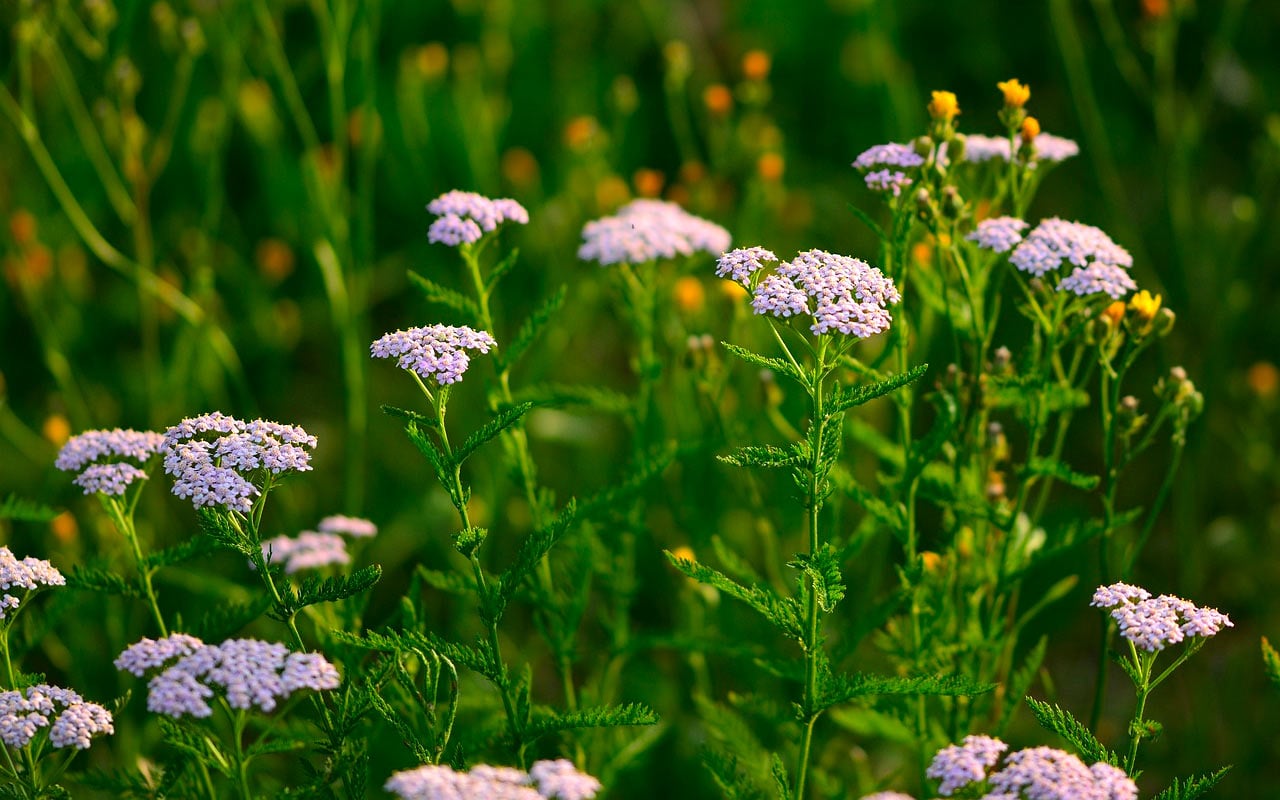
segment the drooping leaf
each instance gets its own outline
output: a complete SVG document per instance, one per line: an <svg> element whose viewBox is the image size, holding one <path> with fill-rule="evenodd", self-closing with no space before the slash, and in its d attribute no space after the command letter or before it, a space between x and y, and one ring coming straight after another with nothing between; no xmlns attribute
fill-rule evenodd
<svg viewBox="0 0 1280 800"><path fill-rule="evenodd" d="M925 363L916 366L907 371L870 384L853 387L836 386L827 408L827 416L830 417L866 403L895 391L919 379L927 370L929 365Z"/></svg>
<svg viewBox="0 0 1280 800"><path fill-rule="evenodd" d="M761 355L745 348L726 342L722 342L723 346L732 354L752 365L768 369L776 373L790 377L803 383L805 378L790 362L782 359Z"/></svg>
<svg viewBox="0 0 1280 800"><path fill-rule="evenodd" d="M427 302L443 305L453 309L464 315L469 323L478 321L480 314L475 302L458 292L436 283L413 271L408 271L409 281L422 293Z"/></svg>
<svg viewBox="0 0 1280 800"><path fill-rule="evenodd" d="M17 496L9 493L0 503L0 519L6 519L24 522L42 523L50 521L58 516L62 511Z"/></svg>
<svg viewBox="0 0 1280 800"><path fill-rule="evenodd" d="M547 325L563 305L567 295L567 285L561 285L558 289L544 300L523 323L510 343L498 351L499 368L505 369L518 362L545 329Z"/></svg>
<svg viewBox="0 0 1280 800"><path fill-rule="evenodd" d="M819 606L824 611L830 613L844 596L845 590L840 565L833 547L829 543L825 543L816 554L798 554L788 565L805 573L811 580Z"/></svg>
<svg viewBox="0 0 1280 800"><path fill-rule="evenodd" d="M803 637L800 606L794 598L781 597L770 588L762 585L742 586L718 571L696 562L681 558L668 551L664 553L675 568L693 580L713 587L745 603L756 610L786 635L798 641Z"/></svg>
<svg viewBox="0 0 1280 800"><path fill-rule="evenodd" d="M1056 705L1040 701L1028 696L1025 700L1039 724L1046 729L1064 738L1079 754L1086 764L1105 762L1115 766L1122 766L1119 756L1104 746L1087 727L1067 711Z"/></svg>

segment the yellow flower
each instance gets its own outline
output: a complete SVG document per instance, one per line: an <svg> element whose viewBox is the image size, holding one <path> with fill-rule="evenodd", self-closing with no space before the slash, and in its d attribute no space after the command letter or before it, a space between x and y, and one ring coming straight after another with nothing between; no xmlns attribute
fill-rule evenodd
<svg viewBox="0 0 1280 800"><path fill-rule="evenodd" d="M1121 301L1116 301L1108 305L1103 312L1103 316L1109 319L1113 326L1118 326L1123 319L1125 311L1125 304Z"/></svg>
<svg viewBox="0 0 1280 800"><path fill-rule="evenodd" d="M1142 322L1147 323L1153 319L1160 309L1162 300L1160 295L1152 296L1149 291L1143 290L1131 298L1129 308Z"/></svg>
<svg viewBox="0 0 1280 800"><path fill-rule="evenodd" d="M956 95L948 91L933 91L931 101L927 107L930 115L933 119L949 122L961 113Z"/></svg>
<svg viewBox="0 0 1280 800"><path fill-rule="evenodd" d="M757 81L762 81L767 78L771 67L771 58L769 54L761 50L750 50L744 56L742 62L742 69L744 77L748 80Z"/></svg>
<svg viewBox="0 0 1280 800"><path fill-rule="evenodd" d="M673 288L673 298L677 307L682 311L691 313L701 311L705 304L705 292L702 284L698 279L691 276L684 276L677 280Z"/></svg>
<svg viewBox="0 0 1280 800"><path fill-rule="evenodd" d="M1037 119L1032 116L1028 116L1023 120L1021 128L1021 137L1024 143L1029 144L1033 143L1035 139L1041 132L1041 127Z"/></svg>
<svg viewBox="0 0 1280 800"><path fill-rule="evenodd" d="M703 100L706 107L713 115L720 116L726 115L732 110L733 100L732 92L725 86L721 84L712 84L706 88L703 94Z"/></svg>
<svg viewBox="0 0 1280 800"><path fill-rule="evenodd" d="M680 546L671 551L672 556L678 559L688 561L695 561L696 559L694 552L689 546Z"/></svg>
<svg viewBox="0 0 1280 800"><path fill-rule="evenodd" d="M936 573L940 571L943 559L938 553L931 551L922 551L919 555L925 570L930 573Z"/></svg>
<svg viewBox="0 0 1280 800"><path fill-rule="evenodd" d="M42 426L42 432L45 438L54 446L61 447L69 439L71 432L69 423L65 417L59 414L53 414L46 418Z"/></svg>
<svg viewBox="0 0 1280 800"><path fill-rule="evenodd" d="M1029 100L1031 92L1029 87L1023 84L1016 77L1009 80L997 83L997 87L1003 94L1005 107L1020 108Z"/></svg>
<svg viewBox="0 0 1280 800"><path fill-rule="evenodd" d="M762 180L769 182L775 182L780 180L785 170L785 162L783 158L780 154L772 152L768 152L761 155L757 162L757 171Z"/></svg>

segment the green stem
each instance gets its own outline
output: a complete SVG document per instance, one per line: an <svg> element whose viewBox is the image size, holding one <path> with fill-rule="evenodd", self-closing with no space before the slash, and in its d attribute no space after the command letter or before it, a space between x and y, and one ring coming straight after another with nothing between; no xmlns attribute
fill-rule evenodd
<svg viewBox="0 0 1280 800"><path fill-rule="evenodd" d="M152 580L153 569L148 566L139 541L134 522L131 508L126 512L118 500L102 495L103 504L117 528L130 545L143 590L151 612L162 637L168 637L168 630L159 607Z"/></svg>

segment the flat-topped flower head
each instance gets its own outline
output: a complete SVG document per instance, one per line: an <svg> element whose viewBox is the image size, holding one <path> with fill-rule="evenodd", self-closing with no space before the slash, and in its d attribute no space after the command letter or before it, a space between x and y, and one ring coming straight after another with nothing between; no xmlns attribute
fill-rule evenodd
<svg viewBox="0 0 1280 800"><path fill-rule="evenodd" d="M1009 747L1003 741L987 736L967 736L961 745L951 745L939 751L934 757L926 773L928 777L940 781L939 793L948 797L960 788L984 779L987 772Z"/></svg>
<svg viewBox="0 0 1280 800"><path fill-rule="evenodd" d="M818 250L810 250L798 254L793 260L780 264L775 272L756 285L751 305L757 314L769 314L782 318L803 314L812 315L811 331L816 335L837 333L858 338L866 338L888 329L892 319L886 307L900 301L900 295L893 282L878 269L859 259Z"/></svg>
<svg viewBox="0 0 1280 800"><path fill-rule="evenodd" d="M1097 227L1053 217L1040 222L1013 251L1009 261L1019 270L1038 277L1069 264L1078 267L1086 267L1096 262L1129 269L1133 263L1132 256Z"/></svg>
<svg viewBox="0 0 1280 800"><path fill-rule="evenodd" d="M914 800L916 799L904 793L893 791L883 791L864 796L859 800Z"/></svg>
<svg viewBox="0 0 1280 800"><path fill-rule="evenodd" d="M902 169L907 169L922 166L926 159L910 145L892 142L872 146L860 153L851 165L859 170L871 170L875 168L896 167Z"/></svg>
<svg viewBox="0 0 1280 800"><path fill-rule="evenodd" d="M903 172L886 168L869 173L863 178L867 187L874 191L891 194L895 197L900 196L903 190L911 186L914 181Z"/></svg>
<svg viewBox="0 0 1280 800"><path fill-rule="evenodd" d="M544 800L544 796L530 786L528 774L519 769L478 765L468 772L458 772L447 766L439 765L426 765L415 769L395 773L384 785L384 789L402 800Z"/></svg>
<svg viewBox="0 0 1280 800"><path fill-rule="evenodd" d="M439 218L431 227L428 240L452 245L478 240L481 234L493 231L500 225L509 222L526 225L529 220L528 212L520 203L510 198L491 199L473 192L452 190L436 198L427 205L427 210ZM474 238L470 238L474 231Z"/></svg>
<svg viewBox="0 0 1280 800"><path fill-rule="evenodd" d="M163 448L165 472L175 478L173 493L192 502L195 507L219 506L248 514L267 472L273 475L311 470L310 458L317 441L300 426L283 424L259 419L245 422L217 411L183 420L166 431Z"/></svg>
<svg viewBox="0 0 1280 800"><path fill-rule="evenodd" d="M542 797L557 800L591 800L601 788L601 784L596 778L578 771L570 761L564 759L536 761L530 769L530 776L537 786L538 792Z"/></svg>
<svg viewBox="0 0 1280 800"><path fill-rule="evenodd" d="M745 248L738 248L725 253L718 259L715 273L718 277L731 279L750 289L750 283L753 275L757 272L765 269L767 263L775 263L779 260L773 252L762 247L756 246Z"/></svg>
<svg viewBox="0 0 1280 800"><path fill-rule="evenodd" d="M12 749L25 748L44 729L48 728L48 743L55 748L73 748L81 750L89 748L94 737L114 734L113 715L101 705L84 701L79 694L71 690L45 684L40 684L23 689L0 692L0 741Z"/></svg>
<svg viewBox="0 0 1280 800"><path fill-rule="evenodd" d="M1079 154L1079 145L1072 140L1046 133L1040 133L1033 138L1029 153L1030 159L1027 166L1034 168L1038 162L1058 163ZM1010 140L1006 137L995 137L978 134L966 135L964 157L967 162L979 164L994 160L1008 162L1011 157Z"/></svg>
<svg viewBox="0 0 1280 800"><path fill-rule="evenodd" d="M378 528L373 522L367 519L342 515L330 515L321 519L317 526L318 531L324 533L334 533L344 535L353 538L374 538L377 534Z"/></svg>
<svg viewBox="0 0 1280 800"><path fill-rule="evenodd" d="M128 672L136 677L141 677L148 672L159 669L206 646L201 639L182 633L176 633L160 639L144 638L125 649L113 662L118 671Z"/></svg>
<svg viewBox="0 0 1280 800"><path fill-rule="evenodd" d="M974 231L967 235L966 239L977 243L979 247L999 253L1007 252L1021 242L1023 238L1022 233L1029 225L1026 221L1015 217L1003 216L984 220L978 223Z"/></svg>
<svg viewBox="0 0 1280 800"><path fill-rule="evenodd" d="M1003 742L988 736L968 736L961 745L953 745L939 751L927 771L928 776L940 781L938 792L942 797L950 797L961 791L965 797L976 797L983 791L982 800L1137 800L1137 785L1120 769L1103 762L1088 767L1076 756L1054 748L1036 747L1009 753L998 763L1009 747ZM894 797L893 793L884 793L887 800Z"/></svg>
<svg viewBox="0 0 1280 800"><path fill-rule="evenodd" d="M87 494L100 493L113 496L122 495L131 484L148 476L142 468L162 446L164 440L163 433L118 429L87 431L69 439L58 454L55 464L60 470L81 472L73 481Z"/></svg>
<svg viewBox="0 0 1280 800"><path fill-rule="evenodd" d="M238 710L259 709L268 713L295 692L304 690L319 691L331 690L340 686L340 677L336 668L321 655L313 653L292 653L282 644L250 639L231 639L220 644L195 647L148 682L148 710L175 718L187 716L203 718L213 714L209 700L220 693L231 707Z"/></svg>
<svg viewBox="0 0 1280 800"><path fill-rule="evenodd" d="M0 546L0 589L5 593L0 598L0 620L8 618L9 612L18 609L30 595L44 588L66 585L65 577L49 561L28 556L19 560L7 546Z"/></svg>
<svg viewBox="0 0 1280 800"><path fill-rule="evenodd" d="M1096 262L1084 267L1076 267L1071 274L1061 280L1056 287L1058 291L1067 291L1083 297L1098 294L1105 294L1115 300L1137 289L1137 285L1126 269L1110 264Z"/></svg>
<svg viewBox="0 0 1280 800"><path fill-rule="evenodd" d="M1202 608L1187 600L1170 595L1153 596L1143 588L1117 582L1109 586L1099 587L1095 593L1091 605L1109 610L1119 629L1121 636L1133 643L1136 648L1149 652L1156 652L1190 637L1208 638L1215 635L1225 628L1234 626L1229 617L1213 608Z"/></svg>
<svg viewBox="0 0 1280 800"><path fill-rule="evenodd" d="M583 242L578 251L579 260L596 262L602 266L617 264L636 264L691 255L701 252L712 254L724 253L730 247L731 237L724 228L700 217L690 214L674 203L652 199L638 199L624 206L613 215L589 222L584 227L582 232Z"/></svg>
<svg viewBox="0 0 1280 800"><path fill-rule="evenodd" d="M269 564L283 564L286 574L293 574L301 570L318 569L334 565L348 565L351 559L346 549L346 540L340 535L335 533L304 531L296 537L280 536L263 541L261 546L263 557Z"/></svg>
<svg viewBox="0 0 1280 800"><path fill-rule="evenodd" d="M395 358L399 367L413 372L425 380L434 380L441 386L459 382L471 363L468 349L486 353L497 344L489 333L464 326L437 325L412 328L386 334L371 344L371 355L376 358Z"/></svg>

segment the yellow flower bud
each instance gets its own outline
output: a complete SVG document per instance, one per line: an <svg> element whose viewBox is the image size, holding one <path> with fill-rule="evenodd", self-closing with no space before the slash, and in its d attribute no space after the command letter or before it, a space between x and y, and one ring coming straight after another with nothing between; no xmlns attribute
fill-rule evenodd
<svg viewBox="0 0 1280 800"><path fill-rule="evenodd" d="M1009 80L997 83L997 87L1003 94L1005 106L1011 108L1022 108L1030 98L1030 88L1014 77Z"/></svg>
<svg viewBox="0 0 1280 800"><path fill-rule="evenodd" d="M948 91L933 91L931 101L927 108L930 115L933 119L948 122L952 121L961 112L956 95Z"/></svg>
<svg viewBox="0 0 1280 800"><path fill-rule="evenodd" d="M1151 322L1160 309L1162 300L1161 295L1151 295L1149 291L1144 290L1131 297L1128 308L1143 324Z"/></svg>
<svg viewBox="0 0 1280 800"><path fill-rule="evenodd" d="M1102 313L1103 316L1109 319L1113 326L1118 326L1123 319L1126 308L1124 301L1115 301L1109 305Z"/></svg>
<svg viewBox="0 0 1280 800"><path fill-rule="evenodd" d="M1032 116L1028 116L1023 120L1021 128L1021 137L1024 144L1032 144L1037 136L1041 133L1041 127L1037 119Z"/></svg>

